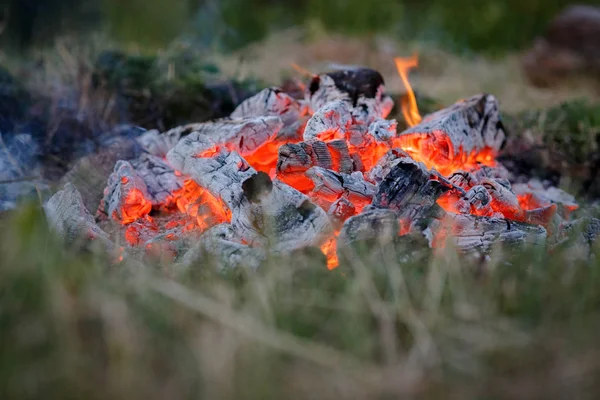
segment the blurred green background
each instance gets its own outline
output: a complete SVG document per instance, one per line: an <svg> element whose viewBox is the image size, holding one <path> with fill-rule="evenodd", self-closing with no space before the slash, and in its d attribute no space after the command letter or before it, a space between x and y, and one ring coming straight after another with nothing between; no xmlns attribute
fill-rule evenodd
<svg viewBox="0 0 600 400"><path fill-rule="evenodd" d="M489 1L453 0L220 0L2 0L0 11L2 15L2 41L21 48L50 42L56 35L101 29L107 29L115 40L146 46L162 46L179 36L184 35L204 45L227 50L237 48L262 38L270 32L291 26L316 25L329 31L358 35L388 33L400 39L416 39L436 42L456 50L496 52L526 47L536 35L542 33L548 21L562 9L575 2L571 0L493 0ZM596 1L576 1L579 4L600 4Z"/></svg>

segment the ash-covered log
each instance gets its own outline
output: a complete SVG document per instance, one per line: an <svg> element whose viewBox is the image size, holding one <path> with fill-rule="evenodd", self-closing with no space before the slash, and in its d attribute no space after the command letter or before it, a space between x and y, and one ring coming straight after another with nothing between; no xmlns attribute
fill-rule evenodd
<svg viewBox="0 0 600 400"><path fill-rule="evenodd" d="M276 167L276 173L278 177L285 179L290 175L299 175L303 177L304 173L312 167L319 167L327 169L331 169L339 172L349 174L360 169L360 162L350 154L345 141L341 140L334 140L327 143L320 141L315 141L311 143L302 142L294 144L290 143L280 146L278 150L278 159Z"/></svg>
<svg viewBox="0 0 600 400"><path fill-rule="evenodd" d="M374 240L380 243L390 243L400 234L400 225L397 213L389 209L385 209L372 207L367 207L362 213L348 218L344 224L338 236L337 243L338 253L343 253L344 247L352 246L355 242Z"/></svg>
<svg viewBox="0 0 600 400"><path fill-rule="evenodd" d="M249 244L270 244L276 250L288 251L307 246L319 246L333 230L324 211L310 202L307 196L277 180L271 181L265 173L257 173L247 162L236 153L223 151L210 158L186 158L183 164L178 164L178 158L173 161L174 165L193 179L201 186L223 201L232 213L231 224L239 235Z"/></svg>
<svg viewBox="0 0 600 400"><path fill-rule="evenodd" d="M437 168L442 173L447 174L462 167L465 163L474 163L478 161L491 161L503 145L506 137L505 131L499 115L498 104L495 97L488 94L474 96L425 117L421 123L402 132L394 141L396 145L406 150L418 161L422 161Z"/></svg>
<svg viewBox="0 0 600 400"><path fill-rule="evenodd" d="M312 194L319 198L332 201L337 200L340 196L344 196L352 203L359 205L369 204L376 191L376 186L365 180L361 172L357 172L350 174L337 173L334 171L319 167L313 167L306 172L306 176L312 180L314 184Z"/></svg>
<svg viewBox="0 0 600 400"><path fill-rule="evenodd" d="M290 96L278 88L267 88L244 101L234 110L230 116L231 119L245 119L254 117L275 116L280 117L283 123L283 127L276 136L275 140L297 140L301 138L302 131L301 131L307 120L308 106L304 101L295 99Z"/></svg>
<svg viewBox="0 0 600 400"><path fill-rule="evenodd" d="M516 184L512 185L512 188L517 197L521 200L520 202L524 204L529 208L535 208L546 207L552 204L556 204L560 206L561 214L566 217L568 217L570 213L579 207L574 196L564 191L553 186L546 187L538 180L533 179L526 183Z"/></svg>
<svg viewBox="0 0 600 400"><path fill-rule="evenodd" d="M492 208L496 211L501 213L507 218L526 223L548 226L558 207L554 204L543 205L537 208L531 209L524 209L521 205L516 195L510 187L510 183L494 179L486 178L481 180L481 185L485 187L492 199Z"/></svg>
<svg viewBox="0 0 600 400"><path fill-rule="evenodd" d="M70 244L82 239L92 240L100 243L104 250L111 252L115 251L116 247L107 234L96 223L94 218L89 212L85 206L81 195L77 190L74 185L67 183L64 188L52 196L44 206L44 209L50 228L60 236L65 242Z"/></svg>
<svg viewBox="0 0 600 400"><path fill-rule="evenodd" d="M330 141L336 139L345 139L345 133L352 124L353 120L351 112L351 107L348 102L341 100L337 100L328 103L317 109L307 123L304 132L303 137L305 142L311 143L318 140L325 141Z"/></svg>
<svg viewBox="0 0 600 400"><path fill-rule="evenodd" d="M174 192L182 188L184 181L182 177L175 173L172 167L161 158L150 154L145 153L138 158L130 161L138 176L142 179L146 186L147 193L151 202L154 207L164 204L168 201Z"/></svg>
<svg viewBox="0 0 600 400"><path fill-rule="evenodd" d="M104 196L100 204L98 211L100 215L106 215L124 224L128 224L150 213L152 205L145 182L137 173L135 169L129 161L120 160L115 164L115 168L113 172L110 176L106 187L104 191Z"/></svg>
<svg viewBox="0 0 600 400"><path fill-rule="evenodd" d="M240 120L225 120L195 124L189 128L193 131L181 139L178 143L168 154L169 161L176 170L184 163L186 159L197 157L208 157L216 153L221 148L237 152L243 156L251 154L275 137L284 124L279 117L254 117Z"/></svg>
<svg viewBox="0 0 600 400"><path fill-rule="evenodd" d="M426 231L431 240L430 245L434 247L443 247L448 240L461 251L471 251L475 250L488 251L495 243L512 244L526 244L540 246L544 245L547 237L546 229L538 225L530 225L505 219L481 216L447 213L442 220L434 220Z"/></svg>

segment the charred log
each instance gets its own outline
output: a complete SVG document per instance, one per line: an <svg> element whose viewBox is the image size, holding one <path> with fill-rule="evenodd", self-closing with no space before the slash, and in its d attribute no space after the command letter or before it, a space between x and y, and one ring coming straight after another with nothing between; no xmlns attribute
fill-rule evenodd
<svg viewBox="0 0 600 400"><path fill-rule="evenodd" d="M379 185L378 190L373 199L374 207L389 208L399 213L400 217L413 221L417 219L427 217L433 207L437 207L436 202L440 195L451 188L451 187L437 179L431 174L420 164L407 160L400 159L394 166Z"/></svg>

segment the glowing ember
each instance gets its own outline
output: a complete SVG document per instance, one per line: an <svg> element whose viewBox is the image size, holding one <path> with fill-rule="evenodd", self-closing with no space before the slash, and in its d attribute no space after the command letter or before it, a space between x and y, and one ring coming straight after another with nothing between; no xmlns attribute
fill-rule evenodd
<svg viewBox="0 0 600 400"><path fill-rule="evenodd" d="M402 58L398 57L394 59L396 66L398 72L406 89L406 97L402 99L401 107L404 118L407 124L412 127L420 123L422 119L418 109L414 93L408 79L408 72L409 70L418 66L418 58L416 54L408 58Z"/></svg>
<svg viewBox="0 0 600 400"><path fill-rule="evenodd" d="M325 255L327 259L327 268L330 270L337 268L339 265L339 260L337 254L336 248L337 242L337 234L340 232L336 232L335 235L321 246L321 250Z"/></svg>
<svg viewBox="0 0 600 400"><path fill-rule="evenodd" d="M186 170L187 157L220 159L228 151L237 151L243 158L237 156L228 173L248 172L247 176L238 179L245 185L259 175L251 175L250 167L290 186L309 197L313 211L315 204L327 213L325 235L335 230L323 243L323 235L314 238L327 258L327 268L331 270L338 266L337 246L338 234L346 220L361 213L376 198L382 199L382 179L389 175L388 152L404 162L410 156L409 165L415 167L413 160L424 164L429 171L417 165L425 181L423 187L432 182L443 186L445 192L437 198L437 204L447 212L444 224L450 224L433 238L433 247L442 246L448 234L460 233L461 227L452 224L468 215L503 218L547 227L557 208L555 204L530 193L516 195L502 179L481 178L488 170L482 167L496 167L496 154L504 138L495 98L489 95L477 96L443 110L444 114L422 118L418 109L415 96L408 79L408 70L418 67L418 59L415 55L408 58L394 58L395 64L406 90L401 105L402 113L407 124L413 128L398 134L396 121L380 118L393 106L383 101L383 79L377 72L381 85L375 86L371 83L374 75L361 75L355 71L330 76L313 74L296 66L297 70L314 78L304 100L297 100L278 90L266 91L239 112L248 113L254 118L267 110L267 118L276 119L277 129L265 135L257 121L241 135L234 119L215 123L219 128L210 133L217 135L224 129L231 135L201 146L181 155L178 163L169 158L174 167ZM131 189L122 203L120 221L128 226L125 232L126 241L132 246L146 243L146 252L153 257L170 257L176 246L171 241L179 240L187 231L203 232L216 225L231 222L231 211L222 200L191 179L185 179L181 188L170 193L166 202L153 207L161 214L178 212L164 225L170 232L164 235L167 245L147 242L160 232L156 221L149 216L153 206L140 190ZM398 218L398 236L409 234L419 214L401 214L403 205L426 208L409 178L403 181L395 176L390 185L390 193L402 193L406 200L397 197L398 208L391 212L392 223ZM206 171L202 170L196 178L218 193L225 193L211 186L213 178L203 181ZM237 213L236 203L229 201L234 197L248 196L244 187L244 194L226 197L227 203ZM122 176L121 185L131 185L132 180ZM249 198L253 208L262 200ZM564 205L565 212L574 209L572 205ZM357 82L343 79L351 74ZM308 106L313 116L308 120ZM176 170L175 177L184 176ZM261 135L259 141L253 135Z"/></svg>
<svg viewBox="0 0 600 400"><path fill-rule="evenodd" d="M122 224L129 224L149 214L152 208L151 202L145 198L141 191L133 188L128 194L124 201L121 211L121 218L120 220ZM118 220L117 216L113 215L114 219Z"/></svg>

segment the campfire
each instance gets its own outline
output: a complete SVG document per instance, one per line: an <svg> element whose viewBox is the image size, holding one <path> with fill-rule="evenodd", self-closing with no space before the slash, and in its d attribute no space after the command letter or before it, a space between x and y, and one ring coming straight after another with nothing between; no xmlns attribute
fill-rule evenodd
<svg viewBox="0 0 600 400"><path fill-rule="evenodd" d="M359 240L415 234L425 235L431 247L444 247L449 241L461 251L487 251L496 242L541 244L554 227L567 220L577 205L571 195L536 181L516 183L509 173L496 159L507 137L495 96L488 94L475 95L422 118L408 80L408 70L417 67L417 57L394 60L407 92L400 104L408 129L399 132L397 121L388 118L395 104L385 92L383 76L368 68L340 70L312 76L301 99L278 88L268 88L241 103L227 119L187 125L162 133L148 130L136 139L144 150L139 158L118 161L108 181L95 219L87 212L76 189L70 184L50 200L45 209L52 225L67 237L84 234L119 252L119 248L96 223L118 222L124 248L148 253L160 252L189 263L203 251L220 258L224 265L259 265L268 252L288 253L306 247L319 247L326 256L330 270L338 266L338 251Z"/></svg>

